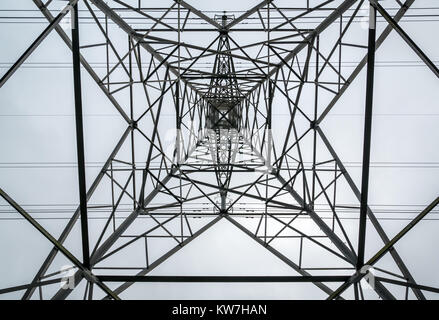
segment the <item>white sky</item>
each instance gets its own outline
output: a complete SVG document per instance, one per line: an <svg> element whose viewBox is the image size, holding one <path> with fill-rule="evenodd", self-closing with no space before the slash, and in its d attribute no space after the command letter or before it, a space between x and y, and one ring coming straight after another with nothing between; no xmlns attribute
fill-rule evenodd
<svg viewBox="0 0 439 320"><path fill-rule="evenodd" d="M0 186L54 235L58 236L78 204L76 157L71 53L54 31L38 48L0 91ZM396 33L392 33L377 53L369 201L389 238L394 235L437 196L439 188L438 111L439 92L438 81ZM297 275L294 271L228 222L223 220L153 271L152 275ZM122 294L121 298L171 299L323 299L327 295L311 284L169 284L137 284ZM0 288L29 283L52 246L4 202L0 199ZM358 186L360 185L361 171L365 76L363 71L332 110L321 126ZM83 72L84 129L86 140L87 183L90 184L125 129L125 124L87 73ZM437 209L406 236L396 247L418 283L439 287L439 260L435 245L439 241ZM15 23L2 17L18 15L41 16L39 12L10 12L6 10L37 9L32 1L3 0L0 4L0 42L4 44L0 52L0 75L4 73L48 23L38 18L32 23ZM439 29L439 20L436 15L423 22L407 21L400 24L435 63L439 58L439 47L432 32ZM259 1L189 1L193 6L202 10L246 10ZM285 106L274 100L274 136L283 134L288 124ZM307 267L322 265L322 261L338 264L310 245L303 262ZM297 260L298 242L279 240L275 247L293 260ZM383 245L368 223L366 259ZM81 257L78 224L65 244L76 256ZM357 215L344 214L346 227L356 249ZM439 14L436 1L417 0L414 7L431 9L408 12ZM145 263L137 252L139 248L116 259L128 264ZM94 34L88 26L81 27L81 39L86 43ZM395 271L394 263L387 256L377 265ZM102 220L90 220L90 232L99 230ZM355 40L365 43L367 33L359 28ZM58 256L51 271L68 262ZM163 118L173 124L174 114L164 111ZM357 61L358 54L347 52L346 61ZM77 288L70 298L80 298L84 289ZM0 299L18 298L22 292L1 296ZM59 288L55 285L47 288L47 298ZM103 62L98 55L92 55L89 61L94 63ZM382 6L395 7L396 1L385 0ZM211 42L207 32L205 38L186 41ZM328 29L325 34L332 37L334 30ZM59 63L58 67L46 68L51 63ZM242 221L250 226L255 221ZM379 22L379 31L386 24ZM426 293L431 299L439 296ZM205 222L193 221L201 226ZM344 199L353 199L350 194ZM371 298L377 297L369 292Z"/></svg>

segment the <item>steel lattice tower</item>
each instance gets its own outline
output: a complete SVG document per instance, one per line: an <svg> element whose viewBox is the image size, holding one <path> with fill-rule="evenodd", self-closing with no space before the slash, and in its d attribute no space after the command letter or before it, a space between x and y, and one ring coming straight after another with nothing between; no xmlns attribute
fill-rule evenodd
<svg viewBox="0 0 439 320"><path fill-rule="evenodd" d="M371 278L371 268L385 256L392 258L399 281L382 276L374 276L374 290L378 299L396 299L401 289L419 299L425 299L424 291L439 293L438 288L418 284L394 245L439 203L438 197L393 238L387 235L368 203L368 194L374 83L375 53L391 33L396 33L438 78L439 69L398 24L416 0L388 0L398 9L390 14L377 0L297 1L301 4L285 8L272 0L263 1L239 15L224 14L212 16L182 0L165 1L169 7L161 11L148 8L141 1L68 0L63 11L54 12L50 1L32 0L48 22L47 27L0 80L1 88L50 33L57 33L73 53L73 63L80 204L59 237L55 238L1 188L0 195L52 243L53 247L31 282L23 286L1 289L2 293L25 290L23 299L30 299L52 286L58 288L51 299L67 299L80 283L86 282L84 298L95 299L94 287L103 290L106 299L117 299L134 284L140 282L304 282L317 286L331 299L343 299L350 291L355 299L363 298L361 278ZM229 222L292 268L298 276L153 276L148 273L221 220ZM126 124L126 128L96 177L86 184L82 103L81 69L90 76ZM365 106L362 175L360 185L356 184L320 125L364 68L367 78L365 96L357 97ZM94 192L107 195L105 224L90 237L88 210L96 205ZM353 235L339 216L344 208L338 202L347 194L357 201L354 214L358 219ZM60 288L55 260L61 255L68 259L74 272L73 286ZM305 241L326 253L315 271L306 270L302 265ZM147 264L139 270L118 263L117 256L142 243L136 254L145 258ZM63 245L76 224L80 224L83 257L77 257ZM367 245L366 224L382 241L380 250L370 257L364 253ZM367 7L367 41L349 41ZM84 16L100 37L95 43L81 42ZM286 111L287 128L282 132L277 131L272 111L281 107ZM346 47L355 48L358 61L353 68L342 68ZM104 68L98 69L88 62L89 50L97 50L106 63ZM278 240L287 244L299 252L298 258L290 256L277 246ZM72 16L72 33L61 27L60 22ZM129 214L123 215L120 203L130 201ZM171 129L176 129L168 148L164 139ZM378 18L385 22L384 28L378 32L376 24ZM165 110L174 112L172 120L162 117ZM195 27L190 26L191 18L203 22ZM153 258L148 252L152 247L157 252ZM322 208L329 208L330 219ZM149 223L141 222L147 216Z"/></svg>

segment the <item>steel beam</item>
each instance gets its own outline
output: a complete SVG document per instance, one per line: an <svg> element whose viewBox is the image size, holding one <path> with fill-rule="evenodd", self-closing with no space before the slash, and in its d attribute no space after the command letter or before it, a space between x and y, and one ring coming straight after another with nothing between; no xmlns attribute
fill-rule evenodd
<svg viewBox="0 0 439 320"><path fill-rule="evenodd" d="M317 225L322 231L334 244L347 259L353 263L357 258L354 252L347 247L346 245L331 229L320 217L319 215L306 204L301 196L292 188L286 182L278 173L277 178L281 184L285 186L285 190L289 192L293 197L302 207L306 208L306 211L310 217Z"/></svg>
<svg viewBox="0 0 439 320"><path fill-rule="evenodd" d="M350 276L342 275L332 275L296 276L135 276L113 275L101 275L96 277L103 282L130 282L134 283L139 282L151 282L192 283L200 283L204 282L213 283L289 283L312 282L340 282L348 280Z"/></svg>
<svg viewBox="0 0 439 320"><path fill-rule="evenodd" d="M64 256L74 264L79 270L77 273L87 278L87 280L91 281L95 283L103 290L115 300L119 300L119 297L117 295L91 273L89 269L84 266L75 256L60 243L21 207L2 189L0 187L0 196L8 203L35 228L60 251L62 252Z"/></svg>
<svg viewBox="0 0 439 320"><path fill-rule="evenodd" d="M320 127L316 127L316 129L323 142L330 153L335 160L350 187L358 200L360 201L361 197L361 194L355 183L349 173L333 148L324 134ZM413 277L395 248L391 248L390 253L395 262L402 273L410 282L415 283L415 281ZM368 217L378 234L384 243L388 243L390 240L374 214L370 208L371 207L367 207L367 211ZM414 292L418 299L424 300L425 298L424 294L418 289L414 288Z"/></svg>
<svg viewBox="0 0 439 320"><path fill-rule="evenodd" d="M368 201L369 177L370 160L371 138L372 122L374 73L375 65L375 48L376 26L376 9L370 5L369 18L368 53L367 72L366 97L363 148L362 175L361 197L360 202L359 232L358 243L357 271L359 270L364 266L365 243Z"/></svg>
<svg viewBox="0 0 439 320"><path fill-rule="evenodd" d="M152 263L146 268L145 268L136 274L135 277L144 277L153 270L173 255L191 242L213 226L223 218L218 215L211 221L194 233L191 237L187 238L178 245L165 254L163 255ZM124 283L114 290L115 293L119 294L121 293L131 286L135 282L131 281L134 279L126 279ZM109 299L109 296L108 296L103 299Z"/></svg>
<svg viewBox="0 0 439 320"><path fill-rule="evenodd" d="M367 63L367 53L346 81L346 83L342 86L337 94L331 101L319 117L316 122L317 125L321 123L326 116L335 105L344 93L353 82ZM399 22L414 2L416 0L407 0L394 16L394 21ZM377 50L387 38L390 34L393 29L389 24L383 31L377 40L375 46Z"/></svg>
<svg viewBox="0 0 439 320"><path fill-rule="evenodd" d="M419 47L409 36L387 12L378 2L377 0L370 0L371 5L379 11L379 12L385 19L410 47L436 76L439 78L439 70L433 62L429 58Z"/></svg>
<svg viewBox="0 0 439 320"><path fill-rule="evenodd" d="M107 159L99 173L91 185L87 193L87 201L89 200L97 188L102 179L105 175L106 170L109 168L111 162L116 155L119 151L121 147L131 130L129 126L125 131L121 137L113 150ZM38 282L48 269L50 265L53 261L58 251L56 245L50 252L44 261L42 265L33 279L31 284L34 284ZM80 215L80 208L79 205L62 232L57 241L62 244L67 238L74 226L76 222ZM30 299L36 287L32 286L27 289L22 298L24 300Z"/></svg>
<svg viewBox="0 0 439 320"><path fill-rule="evenodd" d="M89 74L112 104L117 110L121 115L127 123L131 123L131 120L117 101L111 94L109 91L101 81L98 75L94 72L92 68L82 55L80 57L81 63L84 68ZM53 16L41 0L32 0L49 22L53 22L54 18ZM57 24L54 28L61 38L70 49L72 49L72 45L71 41L69 37L63 29Z"/></svg>
<svg viewBox="0 0 439 320"><path fill-rule="evenodd" d="M409 282L399 281L401 280L390 279L382 277L375 277L375 281L376 280L386 283L402 286L414 289L423 290L435 293L439 293L439 288L428 286L418 284Z"/></svg>
<svg viewBox="0 0 439 320"><path fill-rule="evenodd" d="M301 275L305 277L309 277L312 275L301 268L295 263L278 251L256 236L246 228L239 223L228 215L224 217L235 226L243 232L265 248L270 252L297 272ZM328 287L320 282L311 282L326 293L332 294L333 290ZM340 296L337 298L342 299L342 297Z"/></svg>
<svg viewBox="0 0 439 320"><path fill-rule="evenodd" d="M73 18L72 31L72 45L74 89L75 112L76 136L77 152L78 174L79 195L80 203L81 229L81 233L83 257L83 264L88 269L90 268L89 245L88 222L87 207L85 161L84 150L84 142L82 104L81 72L80 57L79 23L79 14L78 5L74 4L72 11Z"/></svg>
<svg viewBox="0 0 439 320"><path fill-rule="evenodd" d="M437 197L420 213L404 228L387 243L371 258L364 264L366 265L373 266L377 262L388 252L393 248L395 244L415 226L432 210L439 204L439 197ZM341 294L352 284L361 280L367 273L363 273L357 272L346 282L331 294L328 298L328 300L335 299ZM415 283L413 287L418 287ZM419 289L419 287L415 289Z"/></svg>
<svg viewBox="0 0 439 320"><path fill-rule="evenodd" d="M312 219L334 244L343 254L346 258L350 260L353 265L357 262L357 257L344 243L328 226L320 217L320 216L311 209L304 201L297 192L288 185L287 184L286 190L290 192L293 197L300 203L298 204L304 204L308 208L307 212ZM396 298L381 283L377 281L375 288L376 292L384 299L389 300L393 300ZM280 182L284 185L285 181L279 174L277 176Z"/></svg>
<svg viewBox="0 0 439 320"><path fill-rule="evenodd" d="M77 4L78 0L70 0L68 4L60 12L56 17L51 20L49 24L37 38L33 42L6 73L4 75L0 80L0 89L6 82L16 71L27 59L50 33L57 27L59 23L72 9Z"/></svg>

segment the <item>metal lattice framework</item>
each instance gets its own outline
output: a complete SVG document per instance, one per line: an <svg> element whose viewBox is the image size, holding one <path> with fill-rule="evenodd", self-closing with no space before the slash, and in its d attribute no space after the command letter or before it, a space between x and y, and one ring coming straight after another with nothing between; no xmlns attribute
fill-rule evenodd
<svg viewBox="0 0 439 320"><path fill-rule="evenodd" d="M375 52L392 32L396 32L439 78L439 70L398 24L416 0L394 0L398 10L391 14L375 0L353 0L303 1L306 6L286 8L278 6L275 0L262 2L238 16L225 14L210 16L182 0L168 1L170 6L160 10L142 7L142 1L69 0L64 10L54 15L50 1L32 0L48 21L48 26L0 80L0 88L5 83L51 32L56 32L73 53L73 61L80 204L58 238L54 237L1 188L0 195L54 245L30 284L2 289L1 294L25 289L24 299L30 299L47 288L57 286L53 299L67 299L75 287L59 288L59 282L65 281L51 267L57 256L64 255L73 265L75 286L86 281L84 298L94 299L93 287L100 287L108 298L115 299L132 285L139 282L307 282L324 291L330 299L342 299L346 289L352 290L355 299L363 298L361 279L369 274L364 268L373 266L385 255L391 256L396 267L392 272L398 279L376 275L374 289L378 298L394 300L401 289L407 296L410 290L417 299L425 299L423 291L439 293L439 289L417 283L394 245L439 203L438 197L393 238L389 238L368 204L368 193ZM297 272L298 276L149 276L151 271L220 220L227 220ZM366 108L361 187L357 186L321 128L321 123L365 67L367 72ZM88 189L85 182L84 139L82 128L81 67L95 82L126 123L126 129ZM107 195L108 204L103 207L108 218L97 234L90 238L87 210L96 206L92 196L97 190ZM345 208L338 204L341 194L349 194L359 202L353 209L359 222L355 234L349 233L339 215ZM369 12L368 43L349 42L351 32L365 4ZM311 271L303 268L304 241L325 253L318 269ZM81 225L83 258L77 258L63 245L77 222ZM382 249L365 261L366 220L382 240ZM79 42L80 18L86 17L100 37L95 43ZM281 106L288 114L287 131L280 133L273 129L272 111ZM147 262L143 267L126 266L117 257L133 250ZM345 48L353 48L360 59L354 68L342 68ZM105 58L105 68L97 69L87 62L91 51ZM277 247L280 241L300 252L296 260ZM72 35L67 34L59 22L72 14ZM171 127L176 128L170 150L166 145L165 136ZM376 30L376 17L386 20L386 26L379 34ZM125 201L130 201L129 215L122 214L126 208L120 205ZM174 114L172 119L160 117L165 110ZM192 19L203 22L193 28L187 23Z"/></svg>

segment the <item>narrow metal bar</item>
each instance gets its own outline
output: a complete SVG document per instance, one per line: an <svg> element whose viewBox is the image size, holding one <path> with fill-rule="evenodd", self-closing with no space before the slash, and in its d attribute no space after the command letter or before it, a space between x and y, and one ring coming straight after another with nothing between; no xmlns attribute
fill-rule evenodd
<svg viewBox="0 0 439 320"><path fill-rule="evenodd" d="M371 265L375 263L380 259L406 234L424 218L431 211L439 204L439 197L438 197L433 201L417 216L403 229L390 241L380 250L371 258L365 264Z"/></svg>
<svg viewBox="0 0 439 320"><path fill-rule="evenodd" d="M240 283L259 283L296 282L339 282L346 281L351 276L341 275L332 275L298 276L135 276L113 275L102 275L97 277L104 282L183 282L200 282L221 283L225 282Z"/></svg>
<svg viewBox="0 0 439 320"><path fill-rule="evenodd" d="M51 32L59 23L71 10L76 4L79 0L70 0L68 4L64 8L49 24L43 31L26 50L12 66L4 75L0 80L0 89L8 80L27 59Z"/></svg>
<svg viewBox="0 0 439 320"><path fill-rule="evenodd" d="M78 178L80 205L81 227L82 250L83 254L83 264L88 270L90 267L89 246L88 223L87 209L86 180L85 166L84 145L83 121L82 106L82 99L81 76L79 28L79 14L78 5L74 4L72 11L73 20L72 31L72 43L73 65L74 87L75 112L76 128L77 155L78 169Z"/></svg>
<svg viewBox="0 0 439 320"><path fill-rule="evenodd" d="M96 251L92 256L90 260L91 264L92 265L98 261L119 238L123 233L134 221L140 213L140 207L131 213L119 226L103 243ZM162 188L158 186L145 198L144 203L145 206L154 199L161 189ZM55 294L54 299L65 299L71 292L71 290L67 289L65 290L60 290ZM169 175L168 175L162 180L162 184L166 184L171 178L171 174L175 173L177 169L174 168ZM77 273L74 278L80 280L82 279L81 275Z"/></svg>
<svg viewBox="0 0 439 320"><path fill-rule="evenodd" d="M375 279L380 281L383 282L397 285L401 286L405 286L407 289L410 288L414 288L431 292L438 293L439 293L439 288L412 283L399 280L385 278L383 277L375 277Z"/></svg>
<svg viewBox="0 0 439 320"><path fill-rule="evenodd" d="M194 14L210 24L218 29L222 29L221 25L214 20L209 17L197 9L193 7L193 6L182 0L173 0L182 6L183 7L187 9Z"/></svg>
<svg viewBox="0 0 439 320"><path fill-rule="evenodd" d="M49 285L62 282L66 279L62 278L57 278L55 279L46 280L38 282L22 285L0 289L0 295L2 294L6 294L12 292L19 291L33 287L34 288L38 287L40 288L43 286Z"/></svg>
<svg viewBox="0 0 439 320"><path fill-rule="evenodd" d="M282 183L280 184L285 185L285 190L287 190L300 205L304 208L311 218L319 227L331 240L334 244L347 259L352 262L356 261L356 257L355 253L351 251L348 247L328 226L314 210L312 210L310 206L306 204L300 195L292 188L288 185L283 177L277 174L277 179Z"/></svg>
<svg viewBox="0 0 439 320"><path fill-rule="evenodd" d="M366 95L365 118L363 144L362 182L361 190L360 209L359 230L358 239L357 270L361 269L364 263L366 228L367 217L368 199L369 178L370 158L371 138L372 122L373 98L373 92L375 61L375 48L376 26L376 9L370 5L369 18L368 53Z"/></svg>

